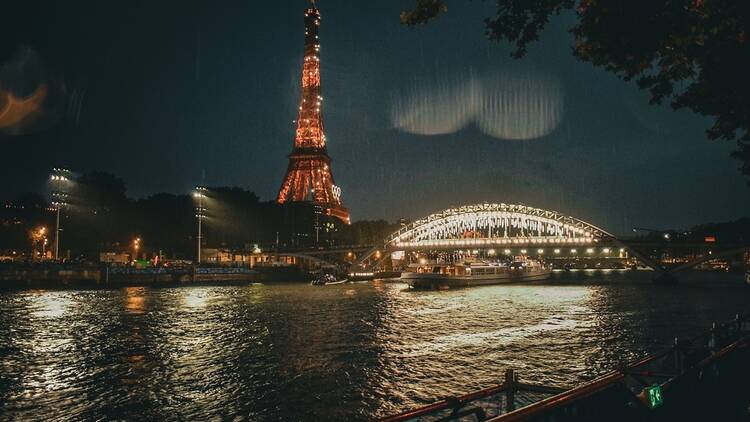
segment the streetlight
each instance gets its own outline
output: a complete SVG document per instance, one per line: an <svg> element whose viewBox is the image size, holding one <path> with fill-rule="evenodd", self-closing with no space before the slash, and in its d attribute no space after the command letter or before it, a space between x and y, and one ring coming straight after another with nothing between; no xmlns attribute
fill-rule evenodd
<svg viewBox="0 0 750 422"><path fill-rule="evenodd" d="M203 202L206 197L206 193L208 189L205 187L199 186L195 188L193 195L197 200L199 204L196 206L197 232L197 263L200 264L201 260L202 234L202 221L206 216L206 209L203 205Z"/></svg>
<svg viewBox="0 0 750 422"><path fill-rule="evenodd" d="M133 259L134 262L137 261L138 255L138 250L140 249L141 243L141 239L140 237L136 237L133 241L133 248L134 252Z"/></svg>
<svg viewBox="0 0 750 422"><path fill-rule="evenodd" d="M56 217L56 223L54 247L54 259L59 260L59 242L61 229L60 226L60 220L61 208L67 204L66 202L68 195L63 189L63 183L66 183L70 181L71 172L69 170L61 168L53 168L52 174L50 177L51 181L56 184L56 188L52 193L53 200L51 204L55 207Z"/></svg>

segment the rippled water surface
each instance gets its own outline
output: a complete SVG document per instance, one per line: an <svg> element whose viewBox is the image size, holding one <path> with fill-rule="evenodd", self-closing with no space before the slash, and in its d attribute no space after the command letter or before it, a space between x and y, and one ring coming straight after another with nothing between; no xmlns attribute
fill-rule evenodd
<svg viewBox="0 0 750 422"><path fill-rule="evenodd" d="M618 363L667 347L675 336L696 334L715 320L720 321L750 311L750 289L742 284L740 275L692 274L677 286L653 286L648 281L648 273L567 275L543 284L512 285L434 292L405 291L405 284L380 282L319 287L302 284L164 288L126 288L114 290L0 292L0 415L13 419L198 419L281 420L368 419L413 407L449 395L491 385L500 379L505 368L514 367L526 381L571 385L605 372Z"/></svg>

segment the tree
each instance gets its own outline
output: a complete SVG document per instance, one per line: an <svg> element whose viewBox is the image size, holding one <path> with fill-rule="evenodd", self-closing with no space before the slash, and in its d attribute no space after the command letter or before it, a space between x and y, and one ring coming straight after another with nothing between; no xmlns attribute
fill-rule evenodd
<svg viewBox="0 0 750 422"><path fill-rule="evenodd" d="M496 16L485 19L486 33L490 40L508 42L514 45L513 58L522 58L526 53L528 44L538 39L540 33L551 18L567 11L575 13L577 21L570 31L574 36L573 52L576 57L613 73L627 81L634 80L639 87L650 91L652 104L668 100L674 109L686 108L714 119L712 127L707 130L708 139L737 140L738 150L731 155L742 162L740 171L750 177L750 93L750 1L728 0L498 0ZM423 24L447 11L447 0L416 0L415 7L401 13L401 22L407 25Z"/></svg>

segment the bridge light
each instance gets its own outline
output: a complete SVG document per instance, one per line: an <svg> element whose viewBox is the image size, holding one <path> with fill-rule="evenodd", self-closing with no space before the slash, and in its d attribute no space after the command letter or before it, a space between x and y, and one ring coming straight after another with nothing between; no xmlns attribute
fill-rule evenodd
<svg viewBox="0 0 750 422"><path fill-rule="evenodd" d="M588 248L587 250L586 248L586 253L588 254L592 254L594 251L594 249L592 248Z"/></svg>
<svg viewBox="0 0 750 422"><path fill-rule="evenodd" d="M419 261L420 265L425 265L427 262L428 261L424 258L421 258Z"/></svg>
<svg viewBox="0 0 750 422"><path fill-rule="evenodd" d="M554 253L556 254L560 254L560 249L554 249Z"/></svg>
<svg viewBox="0 0 750 422"><path fill-rule="evenodd" d="M496 251L494 249L490 249L489 251L488 249L488 255L492 256L495 255Z"/></svg>
<svg viewBox="0 0 750 422"><path fill-rule="evenodd" d="M505 255L509 255L511 254L511 250L509 249L505 249L504 252Z"/></svg>
<svg viewBox="0 0 750 422"><path fill-rule="evenodd" d="M572 249L569 251L573 254L577 254L577 249Z"/></svg>
<svg viewBox="0 0 750 422"><path fill-rule="evenodd" d="M543 254L544 252L544 250L542 249L538 249L537 252L539 254Z"/></svg>
<svg viewBox="0 0 750 422"><path fill-rule="evenodd" d="M608 254L610 253L610 249L608 248L604 248L603 251L604 254Z"/></svg>
<svg viewBox="0 0 750 422"><path fill-rule="evenodd" d="M520 253L522 254L526 254L527 252L527 250L525 249L521 249Z"/></svg>

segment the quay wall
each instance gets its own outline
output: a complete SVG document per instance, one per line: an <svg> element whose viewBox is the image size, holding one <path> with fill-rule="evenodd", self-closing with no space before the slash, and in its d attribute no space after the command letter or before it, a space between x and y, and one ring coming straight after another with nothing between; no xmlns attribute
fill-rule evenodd
<svg viewBox="0 0 750 422"><path fill-rule="evenodd" d="M0 289L12 290L19 289L50 288L103 288L125 286L174 286L205 283L210 284L223 284L269 281L269 277L255 271L240 269L185 268L172 270L156 269L108 268L103 266L99 268L95 267L79 268L8 268L0 269Z"/></svg>

